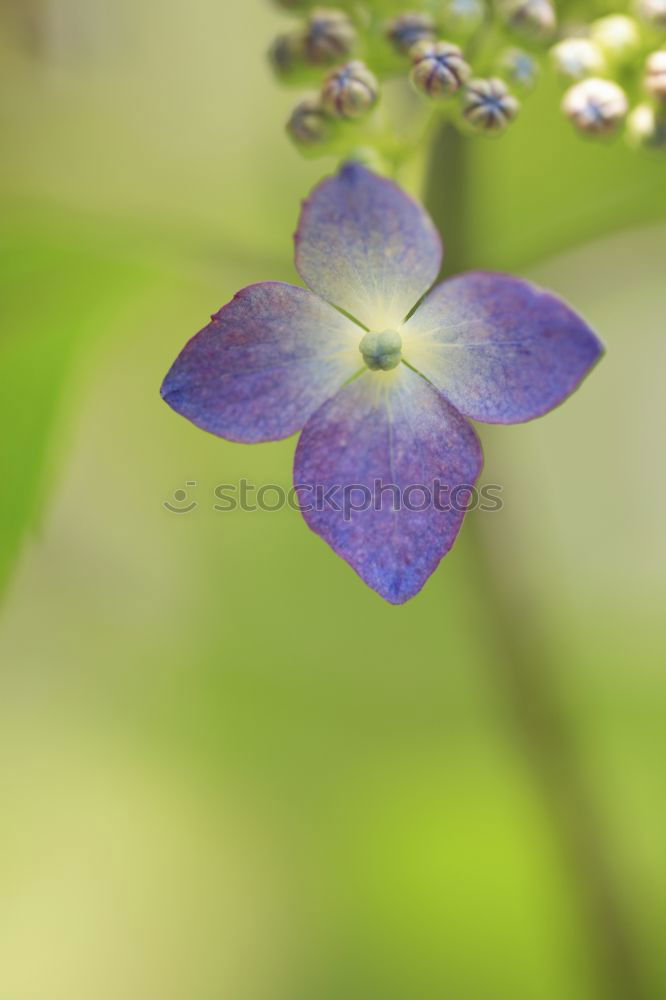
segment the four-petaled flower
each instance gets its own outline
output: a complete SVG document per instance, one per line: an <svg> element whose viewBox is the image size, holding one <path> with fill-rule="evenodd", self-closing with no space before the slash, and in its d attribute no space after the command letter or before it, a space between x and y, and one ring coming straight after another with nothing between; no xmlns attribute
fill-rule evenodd
<svg viewBox="0 0 666 1000"><path fill-rule="evenodd" d="M306 521L375 590L391 603L400 604L415 595L452 545L463 521L461 506L440 502L405 504L396 499L415 483L435 497L460 487L472 488L482 468L482 451L468 418L491 423L513 423L533 419L561 403L578 385L602 353L602 345L581 318L557 298L524 281L500 274L473 271L448 279L427 293L440 272L443 245L428 214L396 185L353 163L318 185L303 206L296 240L296 267L310 290L284 283L262 283L243 289L186 345L163 382L162 394L171 407L201 428L228 440L252 443L285 438L302 429L295 456L295 481ZM367 493L373 502L347 509L337 504L311 504L311 496L351 484Z"/></svg>

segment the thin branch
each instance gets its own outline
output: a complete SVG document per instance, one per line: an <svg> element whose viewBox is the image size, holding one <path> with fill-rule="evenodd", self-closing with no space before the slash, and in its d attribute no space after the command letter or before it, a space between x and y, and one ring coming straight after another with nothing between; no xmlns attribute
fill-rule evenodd
<svg viewBox="0 0 666 1000"><path fill-rule="evenodd" d="M648 1000L650 995L636 931L615 878L603 820L576 749L570 722L557 685L557 667L540 624L538 609L530 609L529 580L521 575L513 554L507 581L507 564L488 544L481 517L470 517L465 538L476 566L476 592L494 649L491 674L508 709L513 728L552 823L579 905L601 994L607 1000ZM446 275L474 265L473 248L469 245L467 140L449 125L439 131L432 149L425 202L444 236L446 250L444 266Z"/></svg>

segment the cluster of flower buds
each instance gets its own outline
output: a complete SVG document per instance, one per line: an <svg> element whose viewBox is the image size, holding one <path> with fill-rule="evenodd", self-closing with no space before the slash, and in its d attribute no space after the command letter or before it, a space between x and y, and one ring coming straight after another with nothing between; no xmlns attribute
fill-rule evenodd
<svg viewBox="0 0 666 1000"><path fill-rule="evenodd" d="M569 85L562 99L562 110L579 132L592 136L612 136L626 127L626 136L632 144L649 148L666 148L666 51L653 50L661 20L666 30L666 0L640 0L638 7L639 20L623 14L606 15L587 26L586 33L562 39L551 48L552 63L556 71ZM638 102L630 112L632 98Z"/></svg>
<svg viewBox="0 0 666 1000"><path fill-rule="evenodd" d="M283 81L310 86L313 92L295 107L286 128L300 148L319 154L333 151L348 152L357 145L376 144L382 128L372 114L386 81L402 77L422 98L426 114L444 116L463 130L492 135L502 133L518 115L521 97L531 92L542 73L552 74L563 84L562 111L579 133L594 137L610 137L624 129L632 144L649 148L666 148L666 0L633 0L635 17L619 13L601 17L589 24L560 22L555 0L407 0L410 9L401 10L383 0L338 0L339 8L318 7L315 0L275 0L301 18L296 27L278 37L269 52L273 66Z"/></svg>

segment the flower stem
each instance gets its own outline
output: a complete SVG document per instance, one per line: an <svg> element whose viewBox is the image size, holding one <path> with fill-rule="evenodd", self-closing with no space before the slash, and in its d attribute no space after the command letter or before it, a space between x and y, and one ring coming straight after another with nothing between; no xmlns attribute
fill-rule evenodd
<svg viewBox="0 0 666 1000"><path fill-rule="evenodd" d="M564 866L568 870L586 938L585 949L598 984L599 995L606 1000L648 1000L650 993L643 965L638 936L615 876L604 829L605 825L576 748L566 707L557 684L558 665L541 626L526 568L517 564L515 551L502 559L495 533L491 544L482 515L471 515L461 540L474 564L474 599L490 639L492 676L510 718L514 737L522 748L526 762L550 820ZM445 274L462 271L474 263L469 228L468 140L448 124L434 137L426 181L426 203L445 240Z"/></svg>
<svg viewBox="0 0 666 1000"><path fill-rule="evenodd" d="M451 124L445 122L434 134L430 151L430 158L425 181L426 187L425 198L426 204L438 228L443 235L445 243L443 274L456 273L467 268L471 254L467 245L469 235L468 212L466 201L469 191L469 179L466 175L467 141Z"/></svg>

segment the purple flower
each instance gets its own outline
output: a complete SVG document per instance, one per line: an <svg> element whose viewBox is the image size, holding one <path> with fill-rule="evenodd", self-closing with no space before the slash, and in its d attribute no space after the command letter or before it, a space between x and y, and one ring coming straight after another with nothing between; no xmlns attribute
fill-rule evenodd
<svg viewBox="0 0 666 1000"><path fill-rule="evenodd" d="M394 184L353 163L319 184L304 204L296 237L296 267L310 290L283 283L263 283L243 289L187 344L164 380L162 395L172 408L203 429L229 440L251 443L285 438L302 429L295 456L295 481L305 520L369 585L391 603L400 604L416 594L454 542L464 516L463 504L449 502L453 492L472 488L482 467L482 451L468 418L495 424L527 421L557 406L575 389L601 355L603 347L584 321L559 299L522 280L489 272L470 272L445 280L426 295L440 272L442 243L426 211ZM405 502L410 490L419 493L416 502Z"/></svg>

